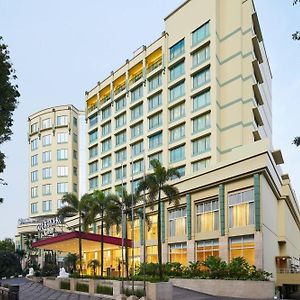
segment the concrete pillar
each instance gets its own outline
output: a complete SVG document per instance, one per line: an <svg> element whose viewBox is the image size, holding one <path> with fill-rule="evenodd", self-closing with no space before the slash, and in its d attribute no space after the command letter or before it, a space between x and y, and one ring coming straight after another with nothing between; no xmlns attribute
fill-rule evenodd
<svg viewBox="0 0 300 300"><path fill-rule="evenodd" d="M90 295L94 295L96 290L96 284L95 280L90 279L89 282L89 293Z"/></svg>
<svg viewBox="0 0 300 300"><path fill-rule="evenodd" d="M194 240L188 240L187 243L187 261L189 264L190 260L191 262L195 261L195 244Z"/></svg>
<svg viewBox="0 0 300 300"><path fill-rule="evenodd" d="M222 260L226 262L229 262L229 252L228 237L226 236L221 236L219 239L219 255Z"/></svg>
<svg viewBox="0 0 300 300"><path fill-rule="evenodd" d="M165 263L169 261L168 252L168 245L167 243L163 243L162 246L162 263Z"/></svg>
<svg viewBox="0 0 300 300"><path fill-rule="evenodd" d="M76 287L76 279L74 278L70 278L70 291L75 291Z"/></svg>
<svg viewBox="0 0 300 300"><path fill-rule="evenodd" d="M151 283L147 282L146 289L147 300L172 300L173 298L173 286L171 282L167 282Z"/></svg>
<svg viewBox="0 0 300 300"><path fill-rule="evenodd" d="M116 297L120 296L122 291L122 282L120 281L115 281L117 280L113 281L113 296Z"/></svg>
<svg viewBox="0 0 300 300"><path fill-rule="evenodd" d="M263 241L262 232L258 231L254 234L255 252L255 266L259 269L264 269L263 262Z"/></svg>

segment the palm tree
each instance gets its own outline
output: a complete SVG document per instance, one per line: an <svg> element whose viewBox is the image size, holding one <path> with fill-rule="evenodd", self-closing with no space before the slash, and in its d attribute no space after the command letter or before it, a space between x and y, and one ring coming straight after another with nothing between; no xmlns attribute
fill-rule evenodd
<svg viewBox="0 0 300 300"><path fill-rule="evenodd" d="M79 256L75 253L67 253L69 254L65 257L64 257L63 261L69 273L71 267L71 271L73 269L74 272L76 272L76 264L79 258Z"/></svg>
<svg viewBox="0 0 300 300"><path fill-rule="evenodd" d="M153 168L153 173L146 175L144 180L139 183L138 190L138 194L142 191L148 191L147 200L150 205L150 207L153 211L156 202L158 206L157 214L158 212L158 237L157 235L158 243L158 252L159 272L160 280L163 280L162 261L162 256L161 233L161 205L163 193L169 201L170 205L172 202L176 207L179 203L179 192L177 188L168 184L167 185L167 181L175 177L180 178L180 174L176 168L171 168L167 169L160 164L162 163L155 159L150 161L150 163Z"/></svg>
<svg viewBox="0 0 300 300"><path fill-rule="evenodd" d="M89 260L88 267L93 269L93 273L95 277L96 275L96 267L97 269L100 265L100 262L96 259L94 259L90 261Z"/></svg>
<svg viewBox="0 0 300 300"><path fill-rule="evenodd" d="M79 260L80 268L79 272L81 276L82 273L82 241L81 237L82 229L82 217L85 220L87 213L88 209L88 205L87 200L89 199L89 195L87 194L83 195L79 201L78 197L74 194L70 193L65 193L62 198L62 202L65 206L59 209L57 213L59 217L63 220L68 217L72 217L78 215L79 217Z"/></svg>

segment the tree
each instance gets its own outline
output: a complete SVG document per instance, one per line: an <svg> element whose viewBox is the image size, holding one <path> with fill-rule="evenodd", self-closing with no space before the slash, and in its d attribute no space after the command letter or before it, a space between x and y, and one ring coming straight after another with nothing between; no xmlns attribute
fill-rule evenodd
<svg viewBox="0 0 300 300"><path fill-rule="evenodd" d="M65 256L63 260L64 264L69 272L72 268L74 272L75 272L77 268L76 267L77 261L79 260L79 256L75 253L68 253L67 256Z"/></svg>
<svg viewBox="0 0 300 300"><path fill-rule="evenodd" d="M4 240L0 241L0 251L15 252L15 245L12 239L10 238L5 238Z"/></svg>
<svg viewBox="0 0 300 300"><path fill-rule="evenodd" d="M62 198L62 202L65 206L59 209L57 213L60 218L64 219L68 217L72 217L78 215L79 217L79 252L80 276L82 273L82 241L81 237L82 229L82 218L84 219L84 223L85 223L85 219L87 215L88 209L88 203L89 195L87 194L83 195L79 201L78 197L74 194L70 193L65 193Z"/></svg>
<svg viewBox="0 0 300 300"><path fill-rule="evenodd" d="M12 81L16 79L15 71L11 62L10 61L10 57L8 47L7 45L3 43L3 39L0 35L0 145L4 142L10 140L12 133L11 128L13 124L13 113L16 108L18 103L17 99L20 95L18 91L18 86L12 84ZM4 172L5 166L5 154L0 151L0 173ZM0 177L0 185L4 185L6 184ZM2 203L4 199L0 198L0 203Z"/></svg>
<svg viewBox="0 0 300 300"><path fill-rule="evenodd" d="M179 203L179 192L177 188L171 185L167 184L167 181L175 177L180 178L180 174L176 168L165 169L158 160L154 159L150 163L153 168L153 173L146 175L145 179L139 183L138 192L139 193L142 191L148 191L147 200L152 210L153 210L156 203L158 207L157 211L158 215L158 253L159 272L160 280L163 280L162 261L162 255L161 232L161 206L163 193L169 201L170 204L174 204L176 207Z"/></svg>
<svg viewBox="0 0 300 300"><path fill-rule="evenodd" d="M296 31L292 36L293 39L296 40L300 40L300 31ZM293 5L297 5L295 4L299 3L300 0L293 0Z"/></svg>
<svg viewBox="0 0 300 300"><path fill-rule="evenodd" d="M300 145L300 137L295 137L293 141L293 145L294 143L297 147L298 146Z"/></svg>
<svg viewBox="0 0 300 300"><path fill-rule="evenodd" d="M96 259L94 259L90 261L89 260L88 267L93 269L93 275L96 276L96 269L100 266L100 262Z"/></svg>

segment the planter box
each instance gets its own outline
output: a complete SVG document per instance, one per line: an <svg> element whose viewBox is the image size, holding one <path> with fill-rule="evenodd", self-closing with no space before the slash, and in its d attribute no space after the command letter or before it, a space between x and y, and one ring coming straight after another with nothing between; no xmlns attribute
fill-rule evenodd
<svg viewBox="0 0 300 300"><path fill-rule="evenodd" d="M170 281L174 286L191 290L215 296L232 297L254 299L272 299L275 294L275 283L271 281L259 281L225 280L196 279L171 279Z"/></svg>
<svg viewBox="0 0 300 300"><path fill-rule="evenodd" d="M146 289L147 300L172 300L173 298L173 286L171 282L167 282L151 283L147 282Z"/></svg>

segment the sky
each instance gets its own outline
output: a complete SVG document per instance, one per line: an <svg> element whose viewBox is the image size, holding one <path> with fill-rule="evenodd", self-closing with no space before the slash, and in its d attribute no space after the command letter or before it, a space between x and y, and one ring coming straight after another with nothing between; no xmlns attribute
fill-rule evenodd
<svg viewBox="0 0 300 300"><path fill-rule="evenodd" d="M133 52L142 45L148 45L160 36L164 29L164 18L184 0L126 0L62 0L0 0L0 34L9 47L11 58L18 77L17 82L20 94L19 105L15 113L12 140L0 147L7 157L6 161L7 167L2 176L9 186L0 186L0 194L5 202L0 205L0 239L16 235L17 219L28 217L28 168L29 162L27 132L27 119L29 115L46 107L63 104L72 104L83 111L85 104L84 92L94 87L98 81L102 80L133 56ZM282 149L285 164L282 168L284 173L289 173L293 187L300 200L300 149L291 144L294 136L300 135L300 122L299 118L300 106L300 42L291 41L292 32L300 29L300 5L293 7L292 0L285 1L275 0L255 0L265 44L273 75L273 144L275 149Z"/></svg>

